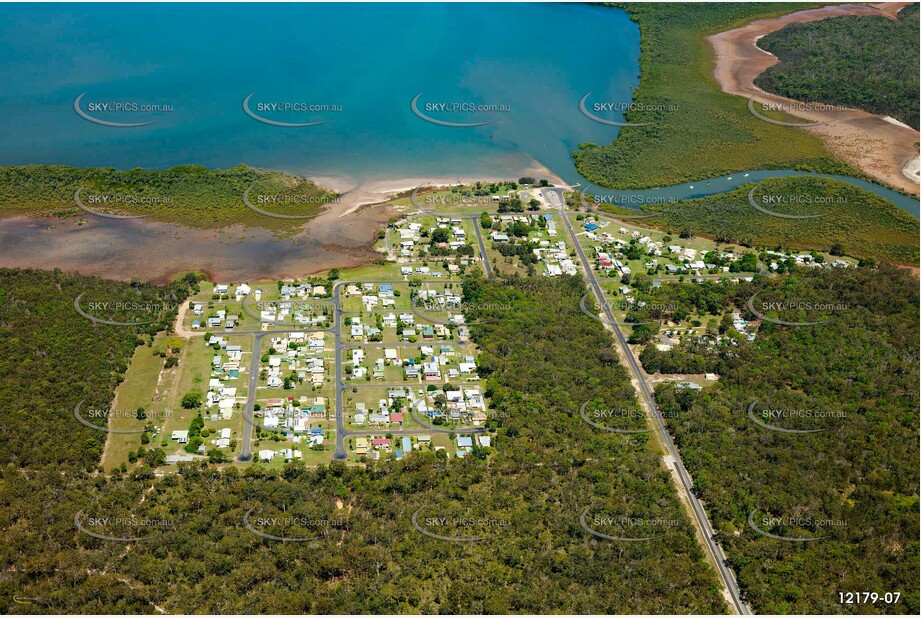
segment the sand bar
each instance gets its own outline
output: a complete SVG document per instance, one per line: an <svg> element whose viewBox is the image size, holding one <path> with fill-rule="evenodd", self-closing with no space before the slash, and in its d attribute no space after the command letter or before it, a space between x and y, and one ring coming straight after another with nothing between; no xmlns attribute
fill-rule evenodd
<svg viewBox="0 0 921 618"><path fill-rule="evenodd" d="M716 58L714 75L723 91L748 98L755 94L757 102L783 105L791 114L807 121L828 123L802 129L816 134L836 157L888 185L915 195L919 195L919 184L904 171L919 154L919 132L900 123L889 122L884 117L859 110L843 110L801 109L797 101L763 91L754 85L754 79L765 70L779 61L775 56L757 47L757 40L792 23L805 23L833 17L848 15L878 16L893 18L908 2L867 5L846 4L801 11L779 17L755 21L745 26L707 37L714 49Z"/></svg>

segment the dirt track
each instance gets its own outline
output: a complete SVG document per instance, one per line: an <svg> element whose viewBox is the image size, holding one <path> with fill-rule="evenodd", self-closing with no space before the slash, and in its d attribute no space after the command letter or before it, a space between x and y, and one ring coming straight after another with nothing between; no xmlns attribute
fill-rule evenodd
<svg viewBox="0 0 921 618"><path fill-rule="evenodd" d="M918 157L919 131L877 115L858 110L804 110L797 107L788 113L808 121L828 123L802 129L815 133L824 143L829 151L842 160L891 186L919 195L918 181L910 179L902 170ZM746 26L707 37L714 48L716 60L714 74L723 91L748 98L755 94L757 102L778 104L785 107L799 102L784 97L764 92L753 84L755 77L779 61L775 56L758 48L756 44L758 39L791 23L805 23L836 16L855 15L894 17L900 9L910 3L881 3L874 5L840 5L801 11L780 17L755 21Z"/></svg>

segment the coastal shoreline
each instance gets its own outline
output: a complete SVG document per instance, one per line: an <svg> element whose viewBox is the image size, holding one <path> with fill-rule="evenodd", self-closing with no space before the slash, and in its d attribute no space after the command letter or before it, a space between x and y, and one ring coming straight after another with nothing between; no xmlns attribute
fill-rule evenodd
<svg viewBox="0 0 921 618"><path fill-rule="evenodd" d="M365 206L386 202L395 195L406 192L421 186L444 186L482 182L490 183L510 180L514 181L523 176L546 179L557 187L568 187L567 183L546 167L535 161L530 167L514 175L516 177L502 176L475 176L467 175L451 176L388 178L373 179L358 183L344 177L307 175L308 179L329 190L335 191L341 194L339 202L320 215L321 217L333 211L336 216L341 217L347 216Z"/></svg>
<svg viewBox="0 0 921 618"><path fill-rule="evenodd" d="M909 177L909 171L918 159L919 132L901 123L891 121L883 116L855 109L843 111L802 109L795 100L764 91L754 84L754 79L768 68L778 63L777 57L758 47L757 40L792 23L805 23L844 15L879 16L894 19L899 10L911 3L902 2L870 5L844 4L800 11L779 17L753 21L745 26L706 37L713 47L715 58L714 76L722 91L747 98L757 94L758 102L794 106L788 114L813 122L827 123L803 128L819 137L834 156L890 186L913 195L919 195L918 181Z"/></svg>
<svg viewBox="0 0 921 618"><path fill-rule="evenodd" d="M546 179L558 186L566 186L560 178L538 163L514 177L414 177L370 180L356 185L343 178L310 178L324 187L342 193L341 199L328 205L320 214L308 221L291 237L275 237L269 230L237 224L220 228L191 228L178 224L146 219L105 219L86 214L60 219L52 217L16 216L0 218L0 263L1 267L52 269L124 281L133 279L161 283L187 271L204 271L215 281L230 283L263 279L290 280L327 271L334 268L344 269L362 266L382 257L373 247L377 233L391 218L402 214L401 209L386 205L395 197L423 185L440 186L513 180L525 175Z"/></svg>

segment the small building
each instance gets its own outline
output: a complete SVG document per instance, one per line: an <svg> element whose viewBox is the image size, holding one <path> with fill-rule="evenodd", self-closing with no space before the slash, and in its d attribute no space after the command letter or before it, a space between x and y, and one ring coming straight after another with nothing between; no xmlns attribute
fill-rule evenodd
<svg viewBox="0 0 921 618"><path fill-rule="evenodd" d="M167 464L174 464L184 462L190 462L194 461L194 457L191 455L167 455L165 459Z"/></svg>

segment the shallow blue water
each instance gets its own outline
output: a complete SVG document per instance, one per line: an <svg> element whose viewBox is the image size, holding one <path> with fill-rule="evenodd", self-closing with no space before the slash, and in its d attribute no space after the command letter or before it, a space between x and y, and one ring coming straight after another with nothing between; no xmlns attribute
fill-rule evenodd
<svg viewBox="0 0 921 618"><path fill-rule="evenodd" d="M221 168L241 163L305 174L345 176L356 179L515 174L536 160L571 182L579 180L569 154L583 141L609 143L619 129L592 122L578 111L579 98L592 90L592 100L629 103L638 78L639 33L622 11L583 5L517 4L364 4L102 5L29 5L0 7L0 107L0 164L53 163L88 166L163 168L187 162ZM453 128L427 123L411 113L410 100L421 92L420 105L439 102L508 105L510 112L432 112L437 119L466 123L496 120L496 124L475 128ZM252 91L251 110L259 103L300 103L341 106L341 112L268 112L260 115L280 122L328 122L314 127L284 128L263 124L243 113L242 100ZM172 105L170 112L88 112L90 105L108 102ZM85 91L80 108L107 122L159 121L144 127L122 128L94 125L75 114L73 100ZM622 114L611 112L606 117L622 120Z"/></svg>
<svg viewBox="0 0 921 618"><path fill-rule="evenodd" d="M590 103L628 104L638 81L639 33L622 11L594 6L547 4L416 4L3 5L0 12L0 164L44 163L158 169L184 164L227 167L242 163L308 175L345 177L357 182L378 178L489 176L515 177L536 160L571 184L587 182L576 172L570 154L581 142L610 143L620 129L591 121L579 112L579 98L591 91ZM631 194L634 201L650 197L687 198L719 193L765 177L802 174L789 170L742 174ZM840 177L881 195L917 216L918 201L872 183ZM508 111L426 111L426 104L465 103L507 106ZM435 120L463 123L496 121L488 126L457 128L428 123L412 113L409 102L420 93L419 108ZM91 109L102 103L169 105L170 111L111 112ZM264 124L243 113L242 100L251 93L250 109L269 121L295 123L327 121L315 126L290 128ZM83 92L80 110L106 122L156 122L133 128L101 126L79 117L73 100ZM327 111L259 111L259 105L275 104L327 105ZM621 111L596 113L610 120L623 120Z"/></svg>

